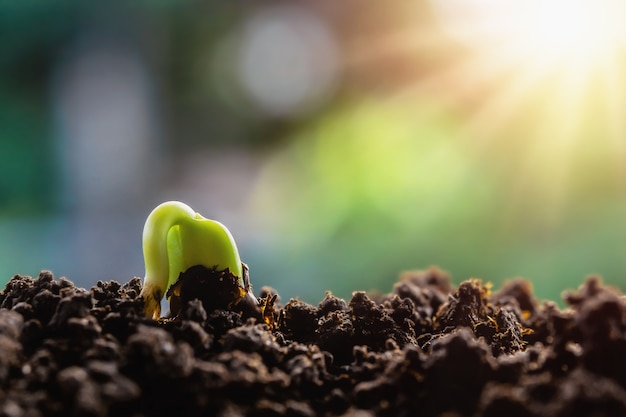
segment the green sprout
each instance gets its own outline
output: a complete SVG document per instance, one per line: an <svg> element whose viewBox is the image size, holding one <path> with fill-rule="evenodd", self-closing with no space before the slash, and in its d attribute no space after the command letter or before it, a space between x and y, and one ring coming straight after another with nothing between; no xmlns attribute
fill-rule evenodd
<svg viewBox="0 0 626 417"><path fill-rule="evenodd" d="M252 293L247 274L247 267L242 263L234 240L228 229L219 222L205 218L191 209L188 205L175 201L170 201L161 204L154 209L147 218L143 232L143 248L145 264L145 275L144 284L141 294L144 299L144 311L146 315L159 320L161 313L161 301L166 292L169 299L171 291L169 291L183 273L193 267L200 266L215 270L226 271L236 277L237 287L228 305L235 305L245 298L256 307L258 303Z"/></svg>

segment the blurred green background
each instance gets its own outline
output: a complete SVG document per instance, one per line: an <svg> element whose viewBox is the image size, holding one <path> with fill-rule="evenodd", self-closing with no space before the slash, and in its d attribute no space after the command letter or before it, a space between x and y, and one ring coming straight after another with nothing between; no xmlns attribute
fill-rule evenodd
<svg viewBox="0 0 626 417"><path fill-rule="evenodd" d="M23 1L0 2L0 281L4 283L15 274L35 275L44 268L88 288L98 280L123 280L142 275L141 231L148 212L161 201L179 198L207 217L221 221L231 229L255 286L272 285L284 299L295 296L316 303L327 289L345 298L355 289L389 291L401 271L437 265L450 272L455 282L476 276L496 284L519 275L531 279L539 298L558 300L562 290L577 287L588 274L601 274L606 282L626 288L626 33L621 24L626 12L620 2L553 1L549 2L432 0L367 3L354 1L172 2Z"/></svg>

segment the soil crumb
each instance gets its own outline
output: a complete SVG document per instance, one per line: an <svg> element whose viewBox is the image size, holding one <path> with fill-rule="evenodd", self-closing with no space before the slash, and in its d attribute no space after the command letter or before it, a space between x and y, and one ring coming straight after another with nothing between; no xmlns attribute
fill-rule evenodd
<svg viewBox="0 0 626 417"><path fill-rule="evenodd" d="M327 292L317 306L293 298L283 305L273 289L262 286L260 296L274 300L272 328L226 304L221 305L204 292L202 282L211 282L210 277L201 277L196 287L177 300L175 319L155 321L142 315L141 280L99 282L89 290L79 288L66 278L55 279L50 271L42 271L37 278L15 275L0 293L0 417L77 416L291 416L295 417L330 416L355 417L386 416L539 416L626 416L626 303L623 295L593 276L563 298L569 307L562 311L555 303L537 301L527 280L512 280L494 292L479 280L468 280L455 287L445 272L434 268L402 274L390 293L382 295L355 291L348 301Z"/></svg>

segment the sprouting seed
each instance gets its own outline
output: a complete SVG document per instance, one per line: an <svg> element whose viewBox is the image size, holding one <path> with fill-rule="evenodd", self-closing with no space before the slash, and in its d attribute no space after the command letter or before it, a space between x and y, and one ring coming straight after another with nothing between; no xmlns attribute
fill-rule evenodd
<svg viewBox="0 0 626 417"><path fill-rule="evenodd" d="M234 277L235 288L227 294L231 299L225 300L227 306L241 305L251 310L259 319L263 318L259 302L252 293L246 265L242 263L234 240L228 229L219 222L205 218L191 209L188 205L177 201L168 201L157 206L149 215L144 226L143 235L143 249L145 265L144 285L141 294L144 299L144 313L148 316L158 320L161 316L160 302L167 292L168 298L179 295L184 282L178 278L193 267L202 267L226 273Z"/></svg>

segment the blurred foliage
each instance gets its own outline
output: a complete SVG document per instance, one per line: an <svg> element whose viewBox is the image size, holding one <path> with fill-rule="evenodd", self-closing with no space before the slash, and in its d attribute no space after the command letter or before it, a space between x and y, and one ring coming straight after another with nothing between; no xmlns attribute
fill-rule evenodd
<svg viewBox="0 0 626 417"><path fill-rule="evenodd" d="M2 140L0 147L0 215L29 215L46 213L54 210L58 202L55 195L57 188L54 155L50 141L46 139L46 124L47 118L43 115L44 111L36 101L30 101L29 97L11 96L5 93L3 97L0 93L0 133Z"/></svg>
<svg viewBox="0 0 626 417"><path fill-rule="evenodd" d="M614 186L604 192L581 181L576 183L570 196L554 216L550 193L537 192L537 187L513 187L515 180L526 176L526 172L516 172L516 164L503 165L501 160L477 151L469 136L461 134L459 117L433 101L405 105L362 101L337 108L304 128L269 163L258 184L254 208L260 213L273 213L271 227L278 231L281 261L277 264L272 257L255 261L262 276L281 277L276 284L294 294L309 294L308 286L329 288L346 298L354 288L389 290L399 271L436 264L451 272L455 280L477 277L499 284L505 279L523 275L531 278L540 297L557 300L566 287L576 287L589 273L601 273L612 283L619 283L626 272L626 263L623 259L626 219L619 215L625 203ZM597 198L586 198L594 191ZM307 278L289 280L290 276Z"/></svg>
<svg viewBox="0 0 626 417"><path fill-rule="evenodd" d="M121 225L132 224L118 240L138 246L142 224L132 216L175 194L210 201L216 214L233 213L229 221L247 226L237 236L243 258L252 268L253 283L273 285L284 297L299 296L314 302L327 288L347 298L354 289L389 290L400 271L436 265L451 272L456 282L474 276L496 283L521 275L533 280L538 297L558 299L561 290L577 286L589 273L601 273L609 283L626 286L626 149L622 116L626 107L623 49L609 56L562 56L556 51L540 51L542 37L530 44L531 55L514 52L533 36L525 27L515 36L487 33L488 43L470 46L463 31L473 26L464 4L457 10L462 22L450 21L458 36L446 32L438 23L437 0L376 5L353 1L228 3L222 2L98 2L81 1L53 2L47 1L0 2L0 274L0 282L27 268L58 268L75 263L78 255L90 261L78 232L92 232L97 254L116 276L97 276L86 268L69 277L88 287L95 279L125 278L143 271L118 266L121 257L107 256L118 245L73 222L73 216L90 216L68 203L72 194L60 154L62 139L54 100L55 74L72 55L90 49L93 39L103 38L136 54L146 75L150 98L159 116L152 122L166 145L155 144L163 158L148 169L166 179L156 183L145 206L119 209L129 217L117 219ZM237 71L251 19L264 11L272 13L294 7L327 28L339 54L333 88L319 107L281 117L264 111L248 96ZM247 165L211 172L206 154L218 160L237 153ZM268 52L259 66L285 59L279 47ZM237 186L249 184L235 207L224 202L242 193ZM78 243L67 250L59 242L73 239ZM496 30L506 30L509 25L496 18Z"/></svg>

